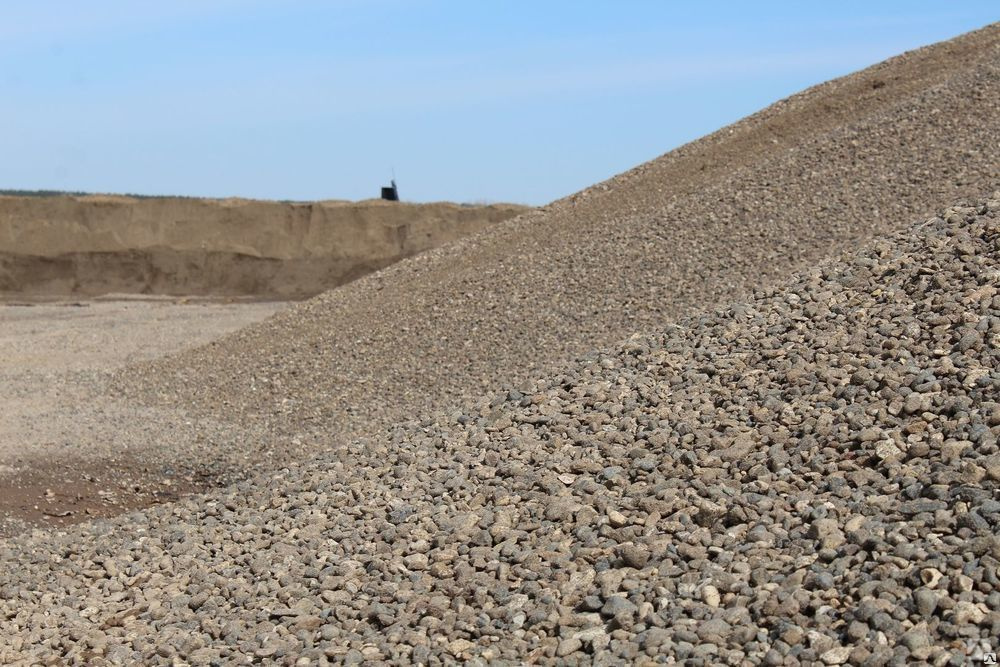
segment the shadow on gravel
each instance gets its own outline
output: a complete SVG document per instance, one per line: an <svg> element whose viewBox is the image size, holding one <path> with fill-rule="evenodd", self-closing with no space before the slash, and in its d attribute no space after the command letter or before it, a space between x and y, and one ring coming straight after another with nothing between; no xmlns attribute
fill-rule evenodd
<svg viewBox="0 0 1000 667"><path fill-rule="evenodd" d="M0 465L0 537L6 537L34 528L57 528L95 519L111 517L123 513L177 500L185 495L202 492L231 481L239 475L232 472L175 470L170 468L152 469L127 459L119 459L113 462L64 460L36 462L21 468Z"/></svg>

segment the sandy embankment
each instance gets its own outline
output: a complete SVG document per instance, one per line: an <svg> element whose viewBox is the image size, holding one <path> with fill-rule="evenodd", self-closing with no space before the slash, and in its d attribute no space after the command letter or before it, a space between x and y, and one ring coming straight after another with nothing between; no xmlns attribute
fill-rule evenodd
<svg viewBox="0 0 1000 667"><path fill-rule="evenodd" d="M464 206L449 203L405 204L379 201L290 203L230 199L220 200L102 196L15 197L0 195L0 296L14 298L123 293L243 296L267 299L299 298L316 294L435 246L474 233L526 210L514 205Z"/></svg>

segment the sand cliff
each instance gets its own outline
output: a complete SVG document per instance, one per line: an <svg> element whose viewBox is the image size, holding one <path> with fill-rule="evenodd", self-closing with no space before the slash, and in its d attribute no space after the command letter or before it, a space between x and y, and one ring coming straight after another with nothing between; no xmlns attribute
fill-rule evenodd
<svg viewBox="0 0 1000 667"><path fill-rule="evenodd" d="M0 293L35 296L93 295L114 292L157 294L248 296L264 298L296 298L315 294L422 251L479 231L526 209L512 205L462 206L448 203L404 204L379 201L287 203L235 199L139 198L112 196L1 197L0 202Z"/></svg>

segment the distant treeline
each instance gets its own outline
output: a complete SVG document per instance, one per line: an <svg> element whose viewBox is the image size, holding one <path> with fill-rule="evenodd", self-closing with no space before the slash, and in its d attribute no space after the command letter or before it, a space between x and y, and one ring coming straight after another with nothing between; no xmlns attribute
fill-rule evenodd
<svg viewBox="0 0 1000 667"><path fill-rule="evenodd" d="M126 197L136 199L213 199L209 197L203 197L183 195L158 195L127 193L101 193L74 191L5 189L0 188L0 196L14 196L42 198L64 196L72 196L77 197L102 195L107 196ZM313 202L302 200L277 200L277 203L288 204L308 204Z"/></svg>
<svg viewBox="0 0 1000 667"><path fill-rule="evenodd" d="M59 191L51 190L27 190L5 189L0 189L0 195L9 196L43 197L64 196L81 196L87 194L80 192Z"/></svg>
<svg viewBox="0 0 1000 667"><path fill-rule="evenodd" d="M0 188L0 196L36 197L40 198L64 196L72 196L76 197L100 195L125 197L137 199L161 199L165 198L176 199L208 199L204 197L197 197L182 195L158 195L123 193L99 193L75 191L6 189ZM480 199L475 201L458 203L459 206L466 208L475 208L493 205L493 200ZM283 199L276 202L283 204L310 204L314 202L307 200L291 200Z"/></svg>
<svg viewBox="0 0 1000 667"><path fill-rule="evenodd" d="M69 196L89 196L97 194L111 194L109 193L95 193L75 191L45 190L0 189L0 196L11 196L34 197L42 198L46 197ZM112 196L120 196L138 199L152 199L169 197L166 195L148 195L128 193L116 193ZM170 198L189 199L193 197L171 195Z"/></svg>

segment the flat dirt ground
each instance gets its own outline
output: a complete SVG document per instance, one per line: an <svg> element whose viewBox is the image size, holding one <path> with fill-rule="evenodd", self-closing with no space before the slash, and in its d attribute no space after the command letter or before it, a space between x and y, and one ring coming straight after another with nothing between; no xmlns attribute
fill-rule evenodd
<svg viewBox="0 0 1000 667"><path fill-rule="evenodd" d="M123 365L172 353L193 345L202 344L271 315L285 306L284 302L221 302L120 298L74 302L0 303L0 496L0 535L31 525L56 525L84 520L171 499L200 487L200 480L184 473L183 465L157 459L156 448L167 439L211 438L221 443L240 436L232 426L196 420L176 411L133 406L106 392L108 375Z"/></svg>

